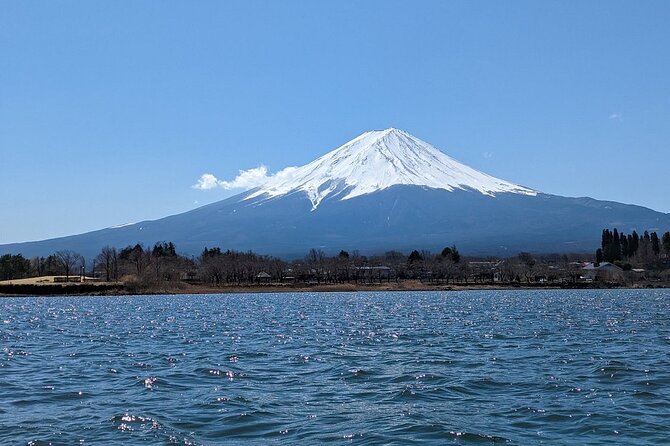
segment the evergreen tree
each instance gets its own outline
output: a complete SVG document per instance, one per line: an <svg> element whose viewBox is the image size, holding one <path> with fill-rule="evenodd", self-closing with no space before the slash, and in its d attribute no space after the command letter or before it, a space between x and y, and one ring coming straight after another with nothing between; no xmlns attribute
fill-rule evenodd
<svg viewBox="0 0 670 446"><path fill-rule="evenodd" d="M622 259L628 259L629 255L628 241L628 237L623 234L622 233L620 237L621 247L621 255Z"/></svg>
<svg viewBox="0 0 670 446"><path fill-rule="evenodd" d="M408 263L413 263L424 260L422 255L420 254L418 250L413 250L408 257Z"/></svg>
<svg viewBox="0 0 670 446"><path fill-rule="evenodd" d="M448 258L454 262L455 263L459 263L460 261L461 256L458 250L455 245L452 245L452 247L446 247L442 250L441 255L444 258Z"/></svg>
<svg viewBox="0 0 670 446"><path fill-rule="evenodd" d="M596 251L596 263L600 264L601 263L603 262L603 250L600 248L599 247Z"/></svg>
<svg viewBox="0 0 670 446"><path fill-rule="evenodd" d="M635 230L634 230L632 234L632 243L629 248L630 255L632 256L636 254L639 248L639 240L640 240L639 236Z"/></svg>
<svg viewBox="0 0 670 446"><path fill-rule="evenodd" d="M670 257L670 232L665 232L662 237L662 244L664 252L666 256L666 257Z"/></svg>
<svg viewBox="0 0 670 446"><path fill-rule="evenodd" d="M220 256L222 255L221 249L218 247L213 248L209 249L206 246L201 255L202 258L208 258Z"/></svg>
<svg viewBox="0 0 670 446"><path fill-rule="evenodd" d="M603 251L606 251L608 246L611 242L611 234L609 230L610 229L603 229L601 239L601 247Z"/></svg>
<svg viewBox="0 0 670 446"><path fill-rule="evenodd" d="M612 237L611 250L611 261L621 260L621 248L620 237L617 229L614 228Z"/></svg>
<svg viewBox="0 0 670 446"><path fill-rule="evenodd" d="M24 258L22 254L13 255L11 254L6 254L0 257L0 280L8 280L22 278L28 275L30 269L30 261Z"/></svg>
<svg viewBox="0 0 670 446"><path fill-rule="evenodd" d="M455 244L453 245L452 246L452 259L454 262L455 263L459 263L461 258L461 256Z"/></svg>
<svg viewBox="0 0 670 446"><path fill-rule="evenodd" d="M176 257L176 249L175 245L171 242L167 243L163 242L161 243L156 243L152 250L152 256L157 257Z"/></svg>
<svg viewBox="0 0 670 446"><path fill-rule="evenodd" d="M652 232L650 236L652 252L654 253L654 255L658 257L660 254L660 241L658 236L656 232Z"/></svg>

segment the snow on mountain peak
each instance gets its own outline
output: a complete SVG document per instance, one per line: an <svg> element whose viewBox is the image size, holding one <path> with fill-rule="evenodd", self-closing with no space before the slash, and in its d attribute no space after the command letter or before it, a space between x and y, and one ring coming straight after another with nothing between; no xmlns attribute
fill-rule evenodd
<svg viewBox="0 0 670 446"><path fill-rule="evenodd" d="M527 195L537 195L536 191L485 174L456 161L431 145L399 129L389 128L384 130L368 131L321 157L303 166L284 169L248 195L245 199L260 197L271 198L295 192L305 192L315 210L324 198L331 196L345 200L398 185L414 185L450 191L457 189L478 191L483 194L493 196L497 193L513 193Z"/></svg>

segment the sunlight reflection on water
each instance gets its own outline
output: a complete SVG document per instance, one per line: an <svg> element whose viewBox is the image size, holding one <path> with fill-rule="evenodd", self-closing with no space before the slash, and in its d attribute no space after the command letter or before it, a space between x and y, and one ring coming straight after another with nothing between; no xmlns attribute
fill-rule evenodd
<svg viewBox="0 0 670 446"><path fill-rule="evenodd" d="M360 444L455 443L521 443L657 444L669 441L665 426L670 408L670 292L663 290L615 291L505 291L152 296L93 298L8 298L0 300L0 395L0 444L140 443L221 444L284 442L343 442Z"/></svg>

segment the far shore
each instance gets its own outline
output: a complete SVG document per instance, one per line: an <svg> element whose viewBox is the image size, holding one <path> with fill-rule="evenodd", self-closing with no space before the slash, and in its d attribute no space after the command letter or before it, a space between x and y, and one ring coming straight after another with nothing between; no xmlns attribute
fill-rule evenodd
<svg viewBox="0 0 670 446"><path fill-rule="evenodd" d="M177 282L154 285L141 285L134 283L113 282L49 283L25 280L26 281L0 282L0 297L41 296L109 296L152 295L234 294L247 293L297 293L320 292L358 292L437 291L500 290L601 289L639 289L670 288L670 283L660 282L645 282L629 286L610 283L573 283L567 284L545 283L460 283L440 284L415 280L406 280L398 282L387 282L370 284L358 283L345 283L325 284L311 283L275 284L229 284L217 286Z"/></svg>

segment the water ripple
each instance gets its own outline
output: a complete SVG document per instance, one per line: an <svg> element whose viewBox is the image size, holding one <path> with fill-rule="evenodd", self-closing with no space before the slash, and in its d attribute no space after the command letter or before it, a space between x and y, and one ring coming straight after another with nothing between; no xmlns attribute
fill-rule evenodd
<svg viewBox="0 0 670 446"><path fill-rule="evenodd" d="M667 415L670 411L670 292L662 290L542 291L270 294L85 298L8 298L0 300L0 444L181 444L204 445L251 443L360 444L668 444Z"/></svg>

